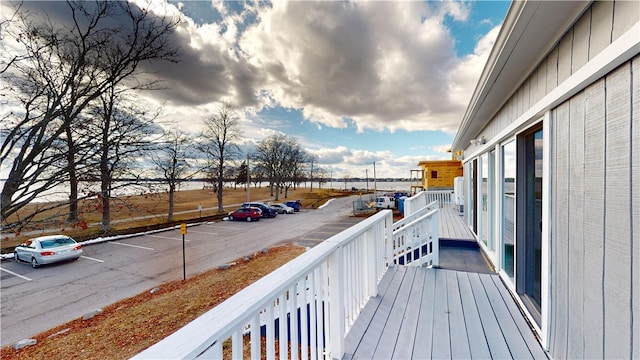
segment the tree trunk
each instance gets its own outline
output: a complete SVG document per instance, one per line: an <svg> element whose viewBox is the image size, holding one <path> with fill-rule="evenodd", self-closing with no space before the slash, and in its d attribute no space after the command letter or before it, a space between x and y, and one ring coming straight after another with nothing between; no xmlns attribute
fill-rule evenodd
<svg viewBox="0 0 640 360"><path fill-rule="evenodd" d="M101 227L103 231L111 230L110 221L110 184L109 180L104 178L101 181L102 206L102 218Z"/></svg>
<svg viewBox="0 0 640 360"><path fill-rule="evenodd" d="M223 196L224 174L224 168L223 161L220 161L218 169L218 191L217 195L218 207L218 213L222 213L224 209L223 206Z"/></svg>
<svg viewBox="0 0 640 360"><path fill-rule="evenodd" d="M68 169L70 190L69 197L69 209L67 221L74 223L78 221L78 183L75 160L75 155L76 151L70 126L65 129L68 144L67 163Z"/></svg>
<svg viewBox="0 0 640 360"><path fill-rule="evenodd" d="M221 177L218 181L218 190L217 195L218 207L218 211L219 213L223 212L223 180Z"/></svg>
<svg viewBox="0 0 640 360"><path fill-rule="evenodd" d="M169 222L173 221L174 205L174 201L175 185L174 183L170 183L169 190L169 208L167 220Z"/></svg>

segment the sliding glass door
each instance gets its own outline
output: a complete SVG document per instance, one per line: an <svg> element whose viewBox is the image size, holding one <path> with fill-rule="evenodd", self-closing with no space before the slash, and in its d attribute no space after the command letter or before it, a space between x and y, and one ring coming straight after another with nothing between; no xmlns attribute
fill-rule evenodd
<svg viewBox="0 0 640 360"><path fill-rule="evenodd" d="M540 324L542 264L542 220L543 166L543 128L539 126L519 136L518 141L518 175L519 179L517 214L517 235L517 290L529 310Z"/></svg>

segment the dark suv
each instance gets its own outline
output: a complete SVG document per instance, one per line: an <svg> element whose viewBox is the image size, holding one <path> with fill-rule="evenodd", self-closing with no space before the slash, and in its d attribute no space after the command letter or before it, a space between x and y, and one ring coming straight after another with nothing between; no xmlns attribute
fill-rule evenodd
<svg viewBox="0 0 640 360"><path fill-rule="evenodd" d="M302 206L302 204L300 200L295 200L297 201L288 201L284 203L286 205L293 208L295 212L299 212Z"/></svg>
<svg viewBox="0 0 640 360"><path fill-rule="evenodd" d="M247 202L242 204L242 207L254 207L258 208L262 210L262 217L265 218L272 218L277 216L278 214L276 210L272 209L268 206L263 203L259 202Z"/></svg>

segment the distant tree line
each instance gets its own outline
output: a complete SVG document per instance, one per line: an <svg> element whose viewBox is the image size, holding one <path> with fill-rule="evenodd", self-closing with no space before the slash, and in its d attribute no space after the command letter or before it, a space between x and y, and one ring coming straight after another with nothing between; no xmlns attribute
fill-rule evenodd
<svg viewBox="0 0 640 360"><path fill-rule="evenodd" d="M323 171L313 166L315 159L308 155L293 138L280 134L273 135L259 143L248 157L249 163L243 162L239 145L242 138L237 110L232 103L224 103L205 120L202 134L192 136L174 127L164 128L157 124L162 112L148 109L135 99L135 91L157 89L163 86L143 72L142 65L154 61L179 62L181 53L179 46L171 40L180 22L177 18L155 13L129 2L83 1L68 1L66 5L70 22L60 23L32 12L21 4L14 5L14 14L0 24L0 47L1 105L18 109L4 115L0 122L1 141L0 160L8 173L0 194L2 226L23 226L40 213L55 208L65 208L67 221L74 223L79 220L79 201L88 196L98 196L104 231L111 228L110 211L113 191L120 187L141 186L146 178L160 176L168 187L169 197L168 221L173 219L174 195L181 182L203 174L219 190L223 189L225 179L235 178L237 184L268 182L275 200L307 179L321 179ZM44 194L61 186L68 187L68 200L39 208L10 224L7 219ZM83 195L81 183L99 183L99 192ZM223 191L217 191L218 211L222 211Z"/></svg>

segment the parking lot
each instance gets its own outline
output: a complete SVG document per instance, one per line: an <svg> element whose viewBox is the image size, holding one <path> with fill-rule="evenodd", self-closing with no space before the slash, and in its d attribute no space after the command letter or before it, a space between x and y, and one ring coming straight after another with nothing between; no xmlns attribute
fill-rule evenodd
<svg viewBox="0 0 640 360"><path fill-rule="evenodd" d="M125 238L83 247L83 255L76 261L54 264L34 269L27 263L18 263L12 260L3 260L0 266L1 304L1 346L7 345L60 324L80 317L85 313L148 290L165 282L183 279L183 239L178 228L166 231ZM363 219L351 217L353 197L333 200L327 207L251 222L224 221L190 226L185 237L186 275L192 276L279 243L292 242L311 247Z"/></svg>

